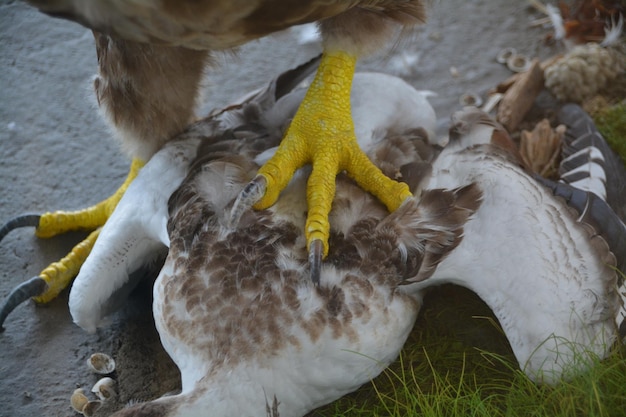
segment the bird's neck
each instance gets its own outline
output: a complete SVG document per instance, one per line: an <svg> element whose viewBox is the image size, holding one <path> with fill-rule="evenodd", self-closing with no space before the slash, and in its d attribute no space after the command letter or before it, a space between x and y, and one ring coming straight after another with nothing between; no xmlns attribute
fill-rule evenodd
<svg viewBox="0 0 626 417"><path fill-rule="evenodd" d="M191 377L183 378L183 392L177 395L165 396L153 401L132 406L117 413L112 417L188 417L230 417L234 416L251 417L264 415L287 417L303 415L312 408L323 403L311 404L310 396L317 393L303 390L297 384L286 381L270 381L276 374L275 370L258 370L251 364L247 367L234 367L225 372L218 371L207 376L203 370ZM281 395L276 399L273 389L280 389ZM269 381L267 385L259 385L259 380ZM200 379L191 386L190 379ZM276 409L278 413L267 413L268 410ZM204 373L202 379L197 376ZM183 376L189 372L182 371Z"/></svg>
<svg viewBox="0 0 626 417"><path fill-rule="evenodd" d="M197 390L187 393L169 396L165 396L153 401L133 405L117 412L111 417L201 417L209 415L213 417L264 415L265 411L265 406L256 410L250 410L248 406L250 399L245 397L223 396L224 387L216 387L208 390ZM268 400L268 404L271 408L272 402Z"/></svg>

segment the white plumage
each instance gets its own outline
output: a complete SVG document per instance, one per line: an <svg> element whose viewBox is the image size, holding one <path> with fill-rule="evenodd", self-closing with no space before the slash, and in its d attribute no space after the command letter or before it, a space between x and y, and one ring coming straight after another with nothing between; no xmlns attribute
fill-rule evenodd
<svg viewBox="0 0 626 417"><path fill-rule="evenodd" d="M616 317L619 304L617 296L617 274L611 267L617 263L606 242L573 214L563 201L525 172L515 161L493 146L464 144L452 141L433 163L433 174L426 188L454 188L472 182L478 183L483 193L483 204L465 227L464 239L451 255L440 264L435 274L424 285L439 283L454 283L468 288L477 293L491 308L502 326L521 368L534 380L553 383L563 377L580 371L580 366L588 365L588 354L604 356L616 338Z"/></svg>

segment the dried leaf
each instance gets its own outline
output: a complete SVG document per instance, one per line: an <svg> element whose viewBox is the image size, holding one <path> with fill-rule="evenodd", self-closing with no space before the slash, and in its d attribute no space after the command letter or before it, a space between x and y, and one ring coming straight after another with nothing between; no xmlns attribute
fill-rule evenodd
<svg viewBox="0 0 626 417"><path fill-rule="evenodd" d="M564 125L559 125L556 129L552 129L548 120L544 119L535 126L532 132L524 130L521 133L520 148L520 152L524 161L529 168L540 175L548 178L556 176L558 169L559 158L561 149L561 142L566 129Z"/></svg>

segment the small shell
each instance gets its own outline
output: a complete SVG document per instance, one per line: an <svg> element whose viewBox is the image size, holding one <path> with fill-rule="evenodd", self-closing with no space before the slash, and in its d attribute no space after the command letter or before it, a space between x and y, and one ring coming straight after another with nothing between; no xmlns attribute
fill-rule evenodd
<svg viewBox="0 0 626 417"><path fill-rule="evenodd" d="M71 404L73 409L77 412L82 413L84 408L89 402L88 398L84 394L84 390L81 388L77 388L73 393L70 399Z"/></svg>
<svg viewBox="0 0 626 417"><path fill-rule="evenodd" d="M517 54L512 56L507 60L506 64L509 69L514 72L523 72L528 70L531 66L531 62L529 58L521 54Z"/></svg>
<svg viewBox="0 0 626 417"><path fill-rule="evenodd" d="M482 99L479 95L471 93L465 93L460 97L459 102L461 105L466 106L474 106L478 107L482 105Z"/></svg>
<svg viewBox="0 0 626 417"><path fill-rule="evenodd" d="M497 62L502 64L506 64L508 60L508 59L517 54L517 50L511 47L506 47L508 48L504 48L497 54L496 59Z"/></svg>
<svg viewBox="0 0 626 417"><path fill-rule="evenodd" d="M87 360L87 364L91 370L98 374L105 375L112 373L115 369L115 361L109 356L105 354L101 353L95 353Z"/></svg>
<svg viewBox="0 0 626 417"><path fill-rule="evenodd" d="M91 392L95 393L101 401L106 401L116 396L115 386L116 384L112 378L108 377L105 377L101 379L92 387Z"/></svg>
<svg viewBox="0 0 626 417"><path fill-rule="evenodd" d="M82 411L82 414L87 417L89 417L93 416L95 412L102 405L101 401L97 400L93 401L89 401L84 407Z"/></svg>

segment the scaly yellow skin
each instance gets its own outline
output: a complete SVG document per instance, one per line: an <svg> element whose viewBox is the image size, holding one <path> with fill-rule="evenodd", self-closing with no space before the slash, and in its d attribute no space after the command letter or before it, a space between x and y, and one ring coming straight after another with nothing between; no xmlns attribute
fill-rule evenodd
<svg viewBox="0 0 626 417"><path fill-rule="evenodd" d="M70 253L59 261L51 264L42 271L39 276L47 283L46 291L41 295L31 298L38 303L48 303L58 296L62 290L68 286L73 278L77 275L82 265L91 251L96 240L100 232L101 228L96 229L88 237L73 248Z"/></svg>
<svg viewBox="0 0 626 417"><path fill-rule="evenodd" d="M68 255L59 261L51 264L38 275L48 284L46 291L42 294L32 298L39 303L46 303L57 297L60 292L69 285L71 281L78 273L82 265L89 254L99 234L101 228L110 216L130 184L137 175L144 163L138 159L134 159L131 165L128 176L120 188L111 196L98 204L82 210L71 212L59 211L52 213L46 213L41 216L36 232L37 237L48 238L70 231L83 230L95 230L83 241L74 247Z"/></svg>
<svg viewBox="0 0 626 417"><path fill-rule="evenodd" d="M86 230L94 230L104 224L115 208L128 187L145 163L135 158L132 162L128 175L121 187L111 196L105 200L95 205L82 210L70 212L63 211L49 212L42 215L35 233L38 238L48 238L71 231Z"/></svg>
<svg viewBox="0 0 626 417"><path fill-rule="evenodd" d="M264 209L274 204L280 193L286 186L297 169L308 163L312 164L313 169L307 185L307 201L309 209L305 230L309 251L314 240L321 240L323 247L323 257L327 255L330 226L328 219L335 192L335 176L344 169L360 186L383 202L390 211L396 210L411 194L407 185L389 179L372 163L359 147L356 139L350 104L350 93L357 58L342 51L330 51L326 50L314 79L275 155L259 170L259 174L265 178L267 185L265 196L253 206L257 209Z"/></svg>

